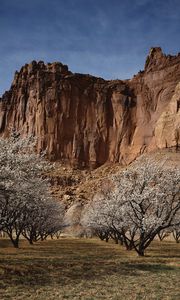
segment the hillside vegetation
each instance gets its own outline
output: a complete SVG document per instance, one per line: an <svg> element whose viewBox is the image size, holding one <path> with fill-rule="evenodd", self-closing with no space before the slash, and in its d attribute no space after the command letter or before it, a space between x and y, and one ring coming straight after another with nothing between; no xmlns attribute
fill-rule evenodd
<svg viewBox="0 0 180 300"><path fill-rule="evenodd" d="M55 196L60 199L64 199L70 206L74 201L78 200L83 204L88 202L92 197L96 191L98 191L104 181L106 177L116 173L125 168L126 168L117 163L107 163L97 169L91 170L86 169L84 170L73 168L66 164L56 162L56 166L53 171L48 174L50 176L52 185L52 191ZM166 149L153 152L150 154L148 156L158 160L167 157L167 165L180 166L180 152L176 152L174 148L171 149Z"/></svg>

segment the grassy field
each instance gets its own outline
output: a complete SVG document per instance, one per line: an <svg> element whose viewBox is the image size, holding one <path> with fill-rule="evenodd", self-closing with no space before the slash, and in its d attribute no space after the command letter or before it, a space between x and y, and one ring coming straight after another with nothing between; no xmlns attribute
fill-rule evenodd
<svg viewBox="0 0 180 300"><path fill-rule="evenodd" d="M29 299L47 300L62 299L82 299L86 300L101 299L112 299L116 300L141 299L169 299L180 300L180 245L170 241L154 242L147 252L145 258L138 258L135 252L129 252L120 246L103 242L93 239L59 239L61 240L46 241L30 246L25 241L21 241L21 249L14 249L8 240L0 240L0 299L24 300Z"/></svg>

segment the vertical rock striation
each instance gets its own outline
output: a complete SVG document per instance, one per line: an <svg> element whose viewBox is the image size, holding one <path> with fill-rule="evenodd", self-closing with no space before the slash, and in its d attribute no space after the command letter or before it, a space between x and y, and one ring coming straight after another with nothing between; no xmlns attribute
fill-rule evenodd
<svg viewBox="0 0 180 300"><path fill-rule="evenodd" d="M163 54L161 48L151 48L145 64L145 70L140 72L130 80L123 80L107 81L92 76L73 73L69 71L67 66L60 63L45 64L41 62L33 62L22 67L20 71L16 73L10 90L3 95L0 104L0 134L5 136L9 135L9 128L13 127L23 135L32 134L38 138L38 151L46 149L50 160L66 160L77 167L96 167L108 161L128 164L143 152L165 147L178 147L180 143L180 118L179 114L180 106L180 89L178 84L180 80L180 55L172 56Z"/></svg>

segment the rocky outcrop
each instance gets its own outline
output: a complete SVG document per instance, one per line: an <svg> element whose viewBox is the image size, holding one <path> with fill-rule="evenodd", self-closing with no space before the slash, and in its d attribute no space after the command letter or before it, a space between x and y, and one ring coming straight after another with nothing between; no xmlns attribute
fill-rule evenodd
<svg viewBox="0 0 180 300"><path fill-rule="evenodd" d="M9 134L9 128L14 128L23 135L31 134L36 136L38 141L37 148L39 152L46 149L50 159L67 161L78 167L96 167L107 162L119 162L123 164L128 164L142 153L159 148L176 146L176 148L180 145L179 120L179 108L180 90L177 86L180 81L180 55L172 56L163 54L161 48L152 48L145 63L145 70L140 72L130 80L124 80L107 81L89 75L75 74L69 71L68 67L59 63L45 64L41 62L33 62L21 68L20 72L16 72L10 91L6 92L0 102L0 134L5 136Z"/></svg>
<svg viewBox="0 0 180 300"><path fill-rule="evenodd" d="M160 148L165 148L174 147L178 148L180 139L180 82L176 87L174 95L167 106L167 107L161 115L156 124L155 129L155 137L156 145Z"/></svg>

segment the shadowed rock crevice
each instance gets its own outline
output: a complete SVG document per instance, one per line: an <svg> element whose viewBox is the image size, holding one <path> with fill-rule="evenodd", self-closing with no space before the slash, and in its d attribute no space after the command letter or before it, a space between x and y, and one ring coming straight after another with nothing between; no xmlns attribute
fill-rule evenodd
<svg viewBox="0 0 180 300"><path fill-rule="evenodd" d="M79 168L95 168L107 162L118 162L122 164L128 164L143 152L148 152L158 148L171 147L178 148L180 143L179 138L179 105L180 93L177 85L180 81L180 55L174 56L163 54L161 48L151 48L145 64L145 70L140 72L130 80L116 80L108 81L88 75L79 74L70 72L67 66L57 62L45 64L41 61L35 61L22 67L20 71L16 73L10 91L5 93L0 100L0 133L4 136L8 136L10 127L24 135L35 135L38 139L37 148L39 152L47 148L48 159L55 160L63 160Z"/></svg>

